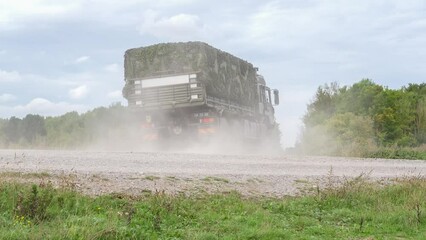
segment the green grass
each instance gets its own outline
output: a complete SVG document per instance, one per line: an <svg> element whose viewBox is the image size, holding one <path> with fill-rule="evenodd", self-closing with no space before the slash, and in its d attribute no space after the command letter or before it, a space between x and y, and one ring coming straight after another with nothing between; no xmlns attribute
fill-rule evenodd
<svg viewBox="0 0 426 240"><path fill-rule="evenodd" d="M19 178L25 179L34 178L47 178L52 176L52 175L46 172L25 173L19 172L1 172L0 175L0 177L4 177Z"/></svg>
<svg viewBox="0 0 426 240"><path fill-rule="evenodd" d="M375 158L398 159L403 159L422 160L426 160L426 147L422 146L424 147L414 148L379 148L378 150L371 152L367 153L364 157Z"/></svg>
<svg viewBox="0 0 426 240"><path fill-rule="evenodd" d="M0 183L0 239L223 239L426 239L426 180L418 178L401 180L390 186L382 186L370 183L361 177L347 182L340 187L330 187L326 189L316 189L311 196L281 198L245 198L235 193L210 195L202 194L187 196L182 195L172 196L162 192L146 193L139 197L133 198L119 194L97 197L84 196L72 191L53 188L47 185L24 185L13 183Z"/></svg>

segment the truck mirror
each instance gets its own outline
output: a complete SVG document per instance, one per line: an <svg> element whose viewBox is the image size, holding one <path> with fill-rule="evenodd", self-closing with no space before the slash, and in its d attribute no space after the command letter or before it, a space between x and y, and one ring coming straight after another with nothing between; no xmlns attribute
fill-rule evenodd
<svg viewBox="0 0 426 240"><path fill-rule="evenodd" d="M277 105L275 106L279 105L279 91L276 89L273 90L274 100L274 105Z"/></svg>

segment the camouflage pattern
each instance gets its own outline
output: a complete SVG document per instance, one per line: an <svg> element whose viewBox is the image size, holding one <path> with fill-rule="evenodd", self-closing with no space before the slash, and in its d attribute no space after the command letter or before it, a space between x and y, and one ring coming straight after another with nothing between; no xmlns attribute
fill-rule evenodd
<svg viewBox="0 0 426 240"><path fill-rule="evenodd" d="M130 49L125 52L125 60L124 64L126 85L123 90L123 96L126 97L129 90L128 81L136 79L153 77L165 75L191 73L198 72L198 80L206 86L207 95L223 99L240 105L249 106L255 106L257 101L256 78L256 71L252 64L202 42L188 42L186 43L163 43L145 47Z"/></svg>

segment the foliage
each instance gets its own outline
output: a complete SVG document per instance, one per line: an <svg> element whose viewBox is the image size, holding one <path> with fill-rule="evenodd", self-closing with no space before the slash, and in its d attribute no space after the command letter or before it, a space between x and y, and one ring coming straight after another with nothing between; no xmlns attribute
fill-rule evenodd
<svg viewBox="0 0 426 240"><path fill-rule="evenodd" d="M31 186L8 183L0 183L0 239L7 239L313 239L424 239L426 230L426 206L423 200L426 196L426 179L400 179L395 185L381 186L371 182L361 176L354 179L347 180L341 185L330 184L323 188L315 187L311 195L293 198L246 198L234 193L209 195L201 194L190 196L178 195L174 196L159 192L136 197L128 197L118 194L93 198L68 191L53 188L48 185L40 186ZM26 196L25 208L29 211L24 213L16 211L16 207L24 204L18 196ZM31 211L38 212L42 217L35 221ZM40 202L46 203L46 208L35 210ZM41 196L47 196L44 201Z"/></svg>
<svg viewBox="0 0 426 240"><path fill-rule="evenodd" d="M304 131L304 152L314 152L321 155L355 156L361 153L369 152L371 144L374 144L374 136L373 123L369 117L359 116L349 112L332 116L321 125L317 125L308 131Z"/></svg>
<svg viewBox="0 0 426 240"><path fill-rule="evenodd" d="M339 94L339 88L336 82L329 85L325 84L324 86L320 86L317 91L315 97L315 101L308 105L308 111L303 120L306 125L313 126L317 125L324 122L336 112L336 99Z"/></svg>
<svg viewBox="0 0 426 240"><path fill-rule="evenodd" d="M313 100L308 106L308 110L303 120L305 125L298 148L309 154L345 155L350 156L371 156L372 151L378 153L378 149L392 148L397 149L407 147L415 147L426 143L426 84L411 84L398 90L389 89L376 84L367 78L350 86L339 87L336 83L319 87ZM398 156L423 156L411 153ZM390 154L378 154L385 156L394 156ZM319 137L320 141L316 141ZM407 150L399 150L403 152Z"/></svg>
<svg viewBox="0 0 426 240"><path fill-rule="evenodd" d="M70 112L60 116L54 117L45 117L30 114L22 119L15 117L0 120L0 147L30 147L35 148L39 147L46 148L75 148L87 145L101 139L107 139L113 131L118 131L129 124L130 113L124 107L119 104L114 104L107 108L100 107L88 112L81 114L74 112Z"/></svg>
<svg viewBox="0 0 426 240"><path fill-rule="evenodd" d="M6 138L4 128L6 127L7 121L3 119L0 119L0 147L5 145Z"/></svg>

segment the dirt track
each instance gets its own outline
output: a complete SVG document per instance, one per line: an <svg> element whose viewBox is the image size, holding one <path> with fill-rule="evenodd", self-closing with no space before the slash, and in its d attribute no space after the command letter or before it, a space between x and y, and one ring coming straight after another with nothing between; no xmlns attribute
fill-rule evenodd
<svg viewBox="0 0 426 240"><path fill-rule="evenodd" d="M144 191L163 190L170 193L212 192L237 191L245 195L261 195L272 196L295 195L314 185L322 184L327 180L340 181L345 178L352 178L366 173L371 180L382 180L387 181L394 178L409 176L423 176L426 172L426 161L400 160L366 159L319 157L271 156L218 155L170 153L116 152L49 151L19 150L0 150L0 170L2 174L2 180L15 180L36 182L45 181L50 181L54 184L71 186L82 192L95 195L114 192L130 194L139 194ZM44 174L27 174L29 173L46 173ZM15 172L25 173L20 175Z"/></svg>

